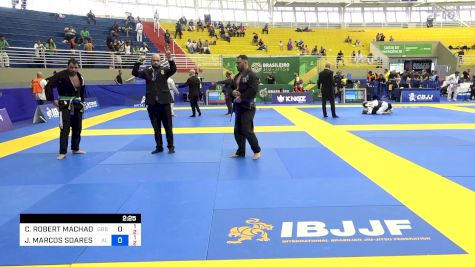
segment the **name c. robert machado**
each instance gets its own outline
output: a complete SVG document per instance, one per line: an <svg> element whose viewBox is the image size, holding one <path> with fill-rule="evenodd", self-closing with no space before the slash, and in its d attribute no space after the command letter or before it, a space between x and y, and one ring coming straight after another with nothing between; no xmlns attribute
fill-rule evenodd
<svg viewBox="0 0 475 267"><path fill-rule="evenodd" d="M91 233L95 230L93 226L25 226L25 232L42 233Z"/></svg>

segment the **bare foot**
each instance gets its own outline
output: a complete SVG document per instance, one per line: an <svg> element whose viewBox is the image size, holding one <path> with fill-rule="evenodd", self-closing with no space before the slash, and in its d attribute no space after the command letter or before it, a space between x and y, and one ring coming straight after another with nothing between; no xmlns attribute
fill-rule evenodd
<svg viewBox="0 0 475 267"><path fill-rule="evenodd" d="M253 157L253 160L257 160L261 157L261 153L259 152L257 153L255 153Z"/></svg>
<svg viewBox="0 0 475 267"><path fill-rule="evenodd" d="M58 154L57 159L58 160L63 160L66 156L66 154Z"/></svg>

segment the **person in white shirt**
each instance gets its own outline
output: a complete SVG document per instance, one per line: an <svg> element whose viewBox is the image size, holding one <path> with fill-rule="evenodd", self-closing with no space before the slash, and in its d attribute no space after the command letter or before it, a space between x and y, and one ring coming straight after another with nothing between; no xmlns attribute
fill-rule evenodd
<svg viewBox="0 0 475 267"><path fill-rule="evenodd" d="M363 56L360 50L359 50L356 56L356 61L357 63L361 63L363 60Z"/></svg>
<svg viewBox="0 0 475 267"><path fill-rule="evenodd" d="M443 87L447 85L448 85L447 90L447 100L450 101L457 101L458 91L459 75L459 71L457 71L453 74L448 76L445 81ZM453 96L452 98L452 94L453 92Z"/></svg>
<svg viewBox="0 0 475 267"><path fill-rule="evenodd" d="M143 43L143 46L139 49L139 53L142 55L146 55L149 51L148 46L146 43Z"/></svg>
<svg viewBox="0 0 475 267"><path fill-rule="evenodd" d="M171 104L171 112L172 116L175 116L174 107L174 103L175 95L178 95L179 93L178 89L177 88L173 79L172 78L168 78L167 83L168 83L168 87L170 91L171 97L172 95L173 102Z"/></svg>
<svg viewBox="0 0 475 267"><path fill-rule="evenodd" d="M137 38L137 42L142 42L143 24L142 26L142 24L139 20L136 25Z"/></svg>
<svg viewBox="0 0 475 267"><path fill-rule="evenodd" d="M159 15L157 10L156 9L154 16L154 30L157 30L157 36L159 36L160 26L160 20Z"/></svg>
<svg viewBox="0 0 475 267"><path fill-rule="evenodd" d="M363 108L362 114L379 115L387 115L392 113L392 104L385 101L378 100L374 100L372 101L365 101L363 104L364 110Z"/></svg>

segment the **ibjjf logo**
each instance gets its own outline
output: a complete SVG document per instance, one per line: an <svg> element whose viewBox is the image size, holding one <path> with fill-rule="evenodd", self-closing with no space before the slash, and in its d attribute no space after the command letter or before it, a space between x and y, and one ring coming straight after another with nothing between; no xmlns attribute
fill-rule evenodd
<svg viewBox="0 0 475 267"><path fill-rule="evenodd" d="M48 119L57 118L59 117L59 112L57 108L54 108L46 107L46 114L48 117Z"/></svg>
<svg viewBox="0 0 475 267"><path fill-rule="evenodd" d="M416 97L415 93L410 93L408 97L409 97L409 101L411 102L415 102L416 101Z"/></svg>
<svg viewBox="0 0 475 267"><path fill-rule="evenodd" d="M433 94L420 94L410 93L408 96L410 102L427 101L432 101L434 96Z"/></svg>
<svg viewBox="0 0 475 267"><path fill-rule="evenodd" d="M135 104L134 107L145 107L145 102L146 98L147 97L143 96L140 104Z"/></svg>
<svg viewBox="0 0 475 267"><path fill-rule="evenodd" d="M261 72L262 70L262 64L258 62L255 62L251 64L251 67L252 71L256 72L257 73Z"/></svg>
<svg viewBox="0 0 475 267"><path fill-rule="evenodd" d="M237 240L230 240L225 243L229 244L241 244L243 241L250 240L257 236L257 241L264 242L270 241L268 235L267 230L273 230L274 226L260 221L260 219L252 218L244 221L251 226L245 226L235 227L231 228L229 232L228 237L237 237Z"/></svg>

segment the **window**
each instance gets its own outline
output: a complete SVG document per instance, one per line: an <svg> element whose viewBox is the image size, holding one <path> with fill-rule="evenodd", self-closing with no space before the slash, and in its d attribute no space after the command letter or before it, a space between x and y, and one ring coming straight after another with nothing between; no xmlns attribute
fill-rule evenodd
<svg viewBox="0 0 475 267"><path fill-rule="evenodd" d="M365 23L372 23L374 22L373 13L374 12L364 12L364 19Z"/></svg>
<svg viewBox="0 0 475 267"><path fill-rule="evenodd" d="M387 12L386 13L386 18L387 22L396 22L396 17L395 12L389 11Z"/></svg>
<svg viewBox="0 0 475 267"><path fill-rule="evenodd" d="M253 10L248 10L247 13L247 20L250 21L258 21L257 11Z"/></svg>
<svg viewBox="0 0 475 267"><path fill-rule="evenodd" d="M294 13L292 12L282 12L282 21L285 22L295 22Z"/></svg>
<svg viewBox="0 0 475 267"><path fill-rule="evenodd" d="M296 12L296 22L306 22L305 13L306 12Z"/></svg>
<svg viewBox="0 0 475 267"><path fill-rule="evenodd" d="M305 12L306 22L311 23L316 23L317 21L317 16L315 12Z"/></svg>
<svg viewBox="0 0 475 267"><path fill-rule="evenodd" d="M407 16L405 11L400 11L396 12L396 18L397 22L408 22L407 20Z"/></svg>
<svg viewBox="0 0 475 267"><path fill-rule="evenodd" d="M340 14L337 12L328 12L328 19L329 23L340 23Z"/></svg>
<svg viewBox="0 0 475 267"><path fill-rule="evenodd" d="M328 22L328 13L326 12L318 12L318 22L321 23L327 24Z"/></svg>
<svg viewBox="0 0 475 267"><path fill-rule="evenodd" d="M378 23L384 23L386 20L385 14L386 13L382 12L377 11L379 12L374 12L373 14L374 18L374 21Z"/></svg>
<svg viewBox="0 0 475 267"><path fill-rule="evenodd" d="M276 22L282 22L282 12L276 11L274 11L273 14L273 21Z"/></svg>
<svg viewBox="0 0 475 267"><path fill-rule="evenodd" d="M259 22L270 22L269 13L266 11L258 11L258 18Z"/></svg>

